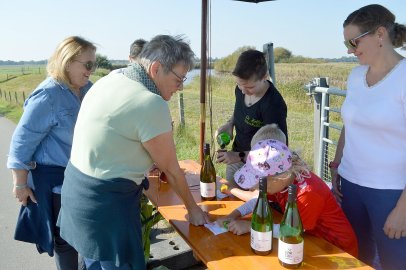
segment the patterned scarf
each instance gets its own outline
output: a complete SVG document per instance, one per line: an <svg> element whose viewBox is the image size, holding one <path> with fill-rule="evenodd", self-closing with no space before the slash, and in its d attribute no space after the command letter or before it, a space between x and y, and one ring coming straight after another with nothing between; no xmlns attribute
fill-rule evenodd
<svg viewBox="0 0 406 270"><path fill-rule="evenodd" d="M132 64L128 66L124 72L124 75L128 77L128 78L140 83L146 87L149 91L157 95L161 96L161 95L158 89L155 84L150 78L144 69L140 64L136 63L132 63Z"/></svg>

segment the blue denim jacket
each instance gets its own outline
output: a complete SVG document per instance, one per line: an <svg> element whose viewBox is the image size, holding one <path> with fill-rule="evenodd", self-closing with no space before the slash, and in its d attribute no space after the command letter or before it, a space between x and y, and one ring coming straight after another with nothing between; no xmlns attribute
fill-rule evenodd
<svg viewBox="0 0 406 270"><path fill-rule="evenodd" d="M39 85L27 99L24 104L24 112L16 128L12 137L7 163L8 169L22 169L29 170L33 168L34 162L44 165L53 165L66 167L70 157L74 128L80 107L82 99L92 85L91 81L81 89L81 98L79 98L65 85L49 77Z"/></svg>

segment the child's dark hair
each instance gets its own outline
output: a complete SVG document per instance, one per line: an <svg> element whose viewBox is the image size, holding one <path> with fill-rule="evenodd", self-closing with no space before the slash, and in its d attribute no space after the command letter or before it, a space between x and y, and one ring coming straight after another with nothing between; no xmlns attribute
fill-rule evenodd
<svg viewBox="0 0 406 270"><path fill-rule="evenodd" d="M266 60L263 52L251 49L246 51L245 51L240 55L238 59L235 67L232 73L235 76L240 78L244 80L248 80L252 78L257 79L255 80L263 79L268 72Z"/></svg>

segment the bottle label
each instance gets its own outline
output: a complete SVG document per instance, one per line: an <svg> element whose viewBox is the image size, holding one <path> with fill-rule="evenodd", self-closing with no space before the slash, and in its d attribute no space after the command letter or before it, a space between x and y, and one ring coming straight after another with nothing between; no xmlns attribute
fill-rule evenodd
<svg viewBox="0 0 406 270"><path fill-rule="evenodd" d="M264 232L260 232L256 231L251 228L251 248L258 251L268 251L272 249L272 231Z"/></svg>
<svg viewBox="0 0 406 270"><path fill-rule="evenodd" d="M200 184L201 196L207 198L211 198L216 196L216 190L215 183L208 183L200 182Z"/></svg>
<svg viewBox="0 0 406 270"><path fill-rule="evenodd" d="M301 243L295 244L289 244L279 239L278 246L278 257L283 263L290 264L297 264L303 261L303 250L304 242L302 241Z"/></svg>

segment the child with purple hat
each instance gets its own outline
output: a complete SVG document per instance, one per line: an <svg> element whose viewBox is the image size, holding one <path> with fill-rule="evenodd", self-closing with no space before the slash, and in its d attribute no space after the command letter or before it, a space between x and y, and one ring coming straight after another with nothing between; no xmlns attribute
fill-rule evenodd
<svg viewBox="0 0 406 270"><path fill-rule="evenodd" d="M242 168L235 173L234 180L242 189L249 190L257 187L260 177L267 177L267 183L268 199L275 203L284 211L288 196L287 187L292 183L297 186L297 203L304 229L306 233L321 237L354 256L358 255L358 249L356 237L352 228L346 217L331 192L328 186L316 175L308 170L307 166L296 153L290 151L286 144L277 140L269 139L265 139L255 143L248 155L246 163ZM257 198L253 198L238 208L228 215L219 219L217 223L221 224L225 221L229 221L228 230L238 235L250 232L250 221L237 218L249 215L254 209Z"/></svg>

